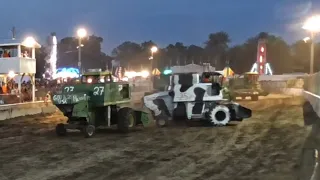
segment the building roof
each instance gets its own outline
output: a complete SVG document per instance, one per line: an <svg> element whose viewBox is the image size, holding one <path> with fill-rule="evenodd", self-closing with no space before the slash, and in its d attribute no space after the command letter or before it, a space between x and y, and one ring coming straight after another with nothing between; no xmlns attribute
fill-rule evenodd
<svg viewBox="0 0 320 180"><path fill-rule="evenodd" d="M25 46L24 40L18 39L12 40L14 39L0 39L0 46L14 46L21 45ZM35 42L35 48L39 48L42 46L37 42Z"/></svg>
<svg viewBox="0 0 320 180"><path fill-rule="evenodd" d="M200 73L208 71L210 72L215 71L215 68L211 66L207 66L207 67L202 65L192 64L186 64L188 65L180 66L175 66L171 67L172 72L173 74L180 73Z"/></svg>
<svg viewBox="0 0 320 180"><path fill-rule="evenodd" d="M102 76L106 75L110 75L112 74L108 71L101 71L99 72L84 72L83 75L98 75Z"/></svg>

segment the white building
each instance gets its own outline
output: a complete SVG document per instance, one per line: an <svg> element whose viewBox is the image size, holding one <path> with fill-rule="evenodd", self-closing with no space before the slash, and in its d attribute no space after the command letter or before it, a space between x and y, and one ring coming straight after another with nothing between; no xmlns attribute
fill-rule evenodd
<svg viewBox="0 0 320 180"><path fill-rule="evenodd" d="M36 66L35 49L41 47L41 45L35 41L31 36L22 41L16 40L10 40L0 41L0 75L2 82L6 83L8 79L13 78L18 81L18 88L21 93L21 78L14 78L17 76L22 76L22 75L31 77L32 83L32 96L33 102L35 99L35 80Z"/></svg>

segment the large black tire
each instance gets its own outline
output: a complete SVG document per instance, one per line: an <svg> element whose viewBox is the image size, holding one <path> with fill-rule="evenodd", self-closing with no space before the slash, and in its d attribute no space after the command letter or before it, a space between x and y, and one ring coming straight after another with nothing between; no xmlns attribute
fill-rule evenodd
<svg viewBox="0 0 320 180"><path fill-rule="evenodd" d="M93 136L95 133L95 126L91 125L85 125L83 128L82 133L84 134L85 138L89 138Z"/></svg>
<svg viewBox="0 0 320 180"><path fill-rule="evenodd" d="M65 136L67 133L67 131L64 124L62 123L60 123L56 125L56 134L59 136Z"/></svg>
<svg viewBox="0 0 320 180"><path fill-rule="evenodd" d="M132 128L136 125L136 118L134 112L131 108L126 107L119 109L117 116L118 114L118 119L117 126L119 131L123 133L127 133Z"/></svg>

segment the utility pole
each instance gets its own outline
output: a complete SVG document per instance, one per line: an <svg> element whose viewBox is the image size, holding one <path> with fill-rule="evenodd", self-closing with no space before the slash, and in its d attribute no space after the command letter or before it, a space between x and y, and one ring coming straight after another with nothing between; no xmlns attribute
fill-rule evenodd
<svg viewBox="0 0 320 180"><path fill-rule="evenodd" d="M311 39L311 43L310 58L310 75L313 74L314 66L314 32L311 32L311 37L310 41Z"/></svg>
<svg viewBox="0 0 320 180"><path fill-rule="evenodd" d="M82 42L81 44L81 39L79 36L78 41L78 68L80 73L83 74L82 66L81 59L81 48Z"/></svg>
<svg viewBox="0 0 320 180"><path fill-rule="evenodd" d="M13 26L11 30L12 36L12 40L15 40L16 38L16 28L14 27Z"/></svg>

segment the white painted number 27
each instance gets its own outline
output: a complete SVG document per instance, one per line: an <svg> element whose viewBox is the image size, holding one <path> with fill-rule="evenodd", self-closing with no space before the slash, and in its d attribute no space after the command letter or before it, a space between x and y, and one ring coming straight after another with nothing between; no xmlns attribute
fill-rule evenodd
<svg viewBox="0 0 320 180"><path fill-rule="evenodd" d="M96 96L101 96L104 92L104 87L102 86L100 87L94 87L93 91L93 95Z"/></svg>
<svg viewBox="0 0 320 180"><path fill-rule="evenodd" d="M73 86L68 86L64 88L66 92L73 92L74 88Z"/></svg>

